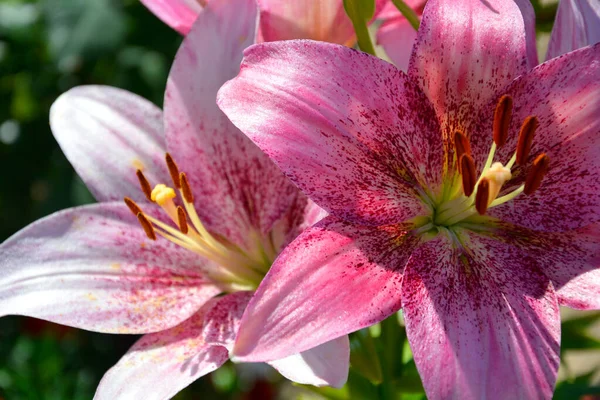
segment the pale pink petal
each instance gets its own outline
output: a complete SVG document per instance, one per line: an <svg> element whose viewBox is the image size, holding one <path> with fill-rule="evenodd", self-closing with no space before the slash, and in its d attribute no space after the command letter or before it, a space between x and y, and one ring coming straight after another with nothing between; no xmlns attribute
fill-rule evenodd
<svg viewBox="0 0 600 400"><path fill-rule="evenodd" d="M52 106L50 112L50 124L54 135L64 153L97 200L102 201L118 200L127 195L135 200L144 200L136 175L136 169L141 169L151 182L165 181L168 175L164 162L165 144L162 126L162 114L160 109L145 99L124 90L103 86L81 86L70 90L59 97Z"/></svg>
<svg viewBox="0 0 600 400"><path fill-rule="evenodd" d="M202 335L206 331L207 313L226 296L219 299L215 299L208 303L198 312L178 326L165 331L146 335L140 339L118 363L106 373L100 383L95 395L94 400L124 400L129 399L162 400L170 399L181 390L200 377L215 370L228 360L228 352L225 347L205 342Z"/></svg>
<svg viewBox="0 0 600 400"><path fill-rule="evenodd" d="M547 60L580 48L600 42L600 2L597 0L560 0L553 29L551 35L546 58Z"/></svg>
<svg viewBox="0 0 600 400"><path fill-rule="evenodd" d="M390 60L400 69L406 72L408 69L409 60L417 37L417 32L408 21L403 17L398 17L382 23L377 33L377 43L383 47Z"/></svg>
<svg viewBox="0 0 600 400"><path fill-rule="evenodd" d="M560 233L548 232L541 233L512 226L504 227L504 235L529 253L534 255L546 276L550 278L555 288L560 304L566 306L577 309L600 309L600 224L596 223L579 229Z"/></svg>
<svg viewBox="0 0 600 400"><path fill-rule="evenodd" d="M261 33L264 41L273 41L295 39L310 39L348 45L354 38L354 29L350 20L345 12L342 0L322 0L318 1L310 0L258 0L261 20ZM387 0L376 0L376 10L380 10Z"/></svg>
<svg viewBox="0 0 600 400"><path fill-rule="evenodd" d="M388 0L382 9L380 13L378 13L377 18L386 21L395 18L403 16L393 3L393 2ZM420 14L427 0L403 0L407 5Z"/></svg>
<svg viewBox="0 0 600 400"><path fill-rule="evenodd" d="M504 191L510 191L522 183L534 158L544 152L550 158L550 168L539 189L530 196L522 195L508 203L489 210L489 214L509 222L536 230L560 231L574 229L600 221L600 147L600 61L600 43L548 61L515 81L505 92L514 98L514 110L507 143L497 154L496 160L506 163L515 151L520 124L528 116L533 115L539 119L539 126L535 134L529 162L525 168L518 168L513 171L513 179ZM488 118L483 114L477 131L473 136L472 146L478 165L483 165L485 156L491 144L492 119L494 103L487 110Z"/></svg>
<svg viewBox="0 0 600 400"><path fill-rule="evenodd" d="M183 35L187 34L202 9L201 3L205 2L207 0L140 0L146 7L165 23Z"/></svg>
<svg viewBox="0 0 600 400"><path fill-rule="evenodd" d="M149 240L135 218L124 204L104 203L66 210L52 215L32 224L5 241L0 248L0 315L14 314L31 316L83 329L112 333L146 333L162 330L178 324L196 312L203 304L221 291L204 277L202 272L207 263L196 254L161 238L154 242Z"/></svg>
<svg viewBox="0 0 600 400"><path fill-rule="evenodd" d="M310 41L284 41L253 46L246 51L240 75L223 86L219 94L219 104L233 122L274 160L295 183L314 201L333 215L367 224L395 223L424 212L423 203L416 192L421 186L437 188L441 178L442 152L438 125L430 104L417 87L399 70L382 60L342 46Z"/></svg>
<svg viewBox="0 0 600 400"><path fill-rule="evenodd" d="M243 49L253 43L258 12L254 0L236 1L211 1L203 11L177 54L168 82L165 100L165 114L168 148L181 169L186 172L191 183L199 216L209 229L246 248L254 244L245 242L256 235L251 232L268 233L275 221L283 215L299 195L299 191L264 154L229 121L216 105L216 94L220 86L238 73Z"/></svg>
<svg viewBox="0 0 600 400"><path fill-rule="evenodd" d="M343 386L346 382L348 377L350 352L348 336L345 335L298 354L292 355L282 359L269 362L279 372L288 379L301 384L310 384L316 386L331 386L339 388Z"/></svg>
<svg viewBox="0 0 600 400"><path fill-rule="evenodd" d="M239 361L271 361L304 351L353 331L369 326L389 316L400 308L402 270L418 239L398 227L366 227L353 225L328 217L306 230L282 252L261 284L245 312L233 353Z"/></svg>
<svg viewBox="0 0 600 400"><path fill-rule="evenodd" d="M463 1L447 0L429 0L425 7L421 24L409 67L409 74L420 86L432 102L441 123L442 132L449 152L454 132L459 130L470 136L473 123L481 107L484 106L515 78L535 65L530 58L530 35L525 35L526 27L523 16L518 5L513 0L467 0Z"/></svg>
<svg viewBox="0 0 600 400"><path fill-rule="evenodd" d="M493 399L551 399L559 364L560 326L559 309L555 293L548 280L539 269L534 258L516 247L487 237L461 231L457 233L465 246L464 250L455 248L446 237L439 238L426 244L415 252L406 267L402 288L404 317L409 342L428 397L432 399L459 399L464 400Z"/></svg>

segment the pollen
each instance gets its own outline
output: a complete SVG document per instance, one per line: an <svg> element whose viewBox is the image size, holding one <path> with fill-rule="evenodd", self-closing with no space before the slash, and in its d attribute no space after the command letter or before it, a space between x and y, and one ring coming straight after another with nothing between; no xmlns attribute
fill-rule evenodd
<svg viewBox="0 0 600 400"><path fill-rule="evenodd" d="M151 200L157 203L158 205L163 206L176 197L175 191L171 188L163 184L157 184L151 193Z"/></svg>

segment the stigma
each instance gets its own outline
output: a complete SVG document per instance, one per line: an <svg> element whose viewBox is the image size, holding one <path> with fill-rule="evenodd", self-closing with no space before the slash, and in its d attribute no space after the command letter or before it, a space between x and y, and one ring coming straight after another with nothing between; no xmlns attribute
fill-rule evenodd
<svg viewBox="0 0 600 400"><path fill-rule="evenodd" d="M450 179L449 190L445 190L441 200L435 209L435 214L432 219L432 224L448 227L464 221L475 215L485 215L489 209L507 203L523 193L530 196L540 187L549 167L549 157L545 154L538 155L532 163L528 165L536 130L540 126L537 117L529 116L523 121L519 133L517 145L513 156L504 164L500 161L495 160L496 150L506 144L512 115L513 99L507 95L503 95L499 100L495 109L492 127L492 144L487 158L479 174L471 153L471 147L467 135L460 131L454 132L454 151L456 165L454 178ZM515 165L526 171L525 182L509 193L500 195L505 184L513 179Z"/></svg>
<svg viewBox="0 0 600 400"><path fill-rule="evenodd" d="M129 197L124 198L125 203L132 213L136 216L148 239L155 241L160 236L179 246L196 253L211 262L206 263L204 272L217 283L221 284L225 291L250 290L255 289L270 266L264 259L257 259L239 249L224 238L217 237L210 232L202 222L196 210L193 192L186 174L180 171L172 156L167 153L165 159L173 185L169 186L164 183L158 183L153 187L140 169L136 171L141 189L148 201L160 207L162 211L171 221L172 225L143 211L141 207Z"/></svg>

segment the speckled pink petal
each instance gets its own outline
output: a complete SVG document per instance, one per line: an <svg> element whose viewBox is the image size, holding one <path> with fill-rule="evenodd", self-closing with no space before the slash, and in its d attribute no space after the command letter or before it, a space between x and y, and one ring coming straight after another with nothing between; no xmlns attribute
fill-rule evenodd
<svg viewBox="0 0 600 400"><path fill-rule="evenodd" d="M145 200L136 176L136 169L141 169L152 183L160 181L167 182L168 175L164 162L165 144L162 126L162 111L149 101L134 94L120 89L104 86L81 86L70 90L59 97L52 106L50 112L50 124L54 135L64 153L98 201L121 200L125 195L141 202Z"/></svg>
<svg viewBox="0 0 600 400"><path fill-rule="evenodd" d="M175 327L165 331L146 335L139 340L120 361L105 374L100 383L95 395L94 400L124 400L133 399L156 400L166 400L171 398L198 378L211 372L218 368L228 360L228 352L225 347L208 343L202 338L206 328L207 314L221 299L214 299L187 320Z"/></svg>
<svg viewBox="0 0 600 400"><path fill-rule="evenodd" d="M205 0L140 0L146 7L165 23L183 35L187 34L202 9L201 3L207 2Z"/></svg>
<svg viewBox="0 0 600 400"><path fill-rule="evenodd" d="M530 196L522 195L509 203L490 209L489 214L509 222L536 230L555 231L570 230L600 221L600 129L600 43L548 61L515 81L506 91L514 100L514 110L507 143L498 153L497 160L506 163L515 151L519 128L523 120L530 115L536 116L539 121L527 167L513 170L513 179L505 188L505 193L522 184L532 161L541 153L546 153L550 160L550 168L539 189ZM491 140L487 144L483 141L472 141L473 153L479 166L483 165ZM478 129L482 132L491 132L492 119L482 116ZM493 103L487 110L488 115L493 115Z"/></svg>
<svg viewBox="0 0 600 400"><path fill-rule="evenodd" d="M441 237L426 244L415 252L406 267L402 289L402 301L408 339L428 397L432 399L453 399L468 400L491 399L551 399L559 364L560 330L559 308L554 290L532 256L511 245L487 237L465 232L460 237L466 247L464 251L454 248L447 238Z"/></svg>
<svg viewBox="0 0 600 400"><path fill-rule="evenodd" d="M400 16L382 23L377 32L377 43L384 48L386 54L393 63L400 69L406 72L408 69L409 60L412 53L413 47L417 37L417 32L408 21L404 17Z"/></svg>
<svg viewBox="0 0 600 400"><path fill-rule="evenodd" d="M531 59L530 42L532 38L527 35L523 15L518 5L513 0L467 0L458 2L454 0L429 0L424 9L422 21L410 63L409 74L425 92L433 104L442 126L442 133L450 150L451 142L455 131L460 130L470 136L475 117L480 108L499 95L500 91L516 77L534 66L538 61Z"/></svg>
<svg viewBox="0 0 600 400"><path fill-rule="evenodd" d="M264 41L273 41L295 39L310 39L348 45L354 38L354 31L352 23L345 13L342 0L322 0L318 1L310 0L258 0L261 19L261 31ZM376 7L379 11L387 0L376 0Z"/></svg>
<svg viewBox="0 0 600 400"><path fill-rule="evenodd" d="M198 255L161 238L154 242L147 239L137 221L124 204L104 203L65 210L33 223L4 242L0 248L0 315L16 314L30 316L88 330L111 333L145 333L163 330L179 323L195 313L203 304L221 291L204 277L202 272L206 264ZM141 206L150 211L150 205Z"/></svg>
<svg viewBox="0 0 600 400"><path fill-rule="evenodd" d="M216 94L220 86L238 73L243 49L253 43L258 12L254 0L230 1L213 0L207 5L178 52L168 80L165 102L165 116L168 147L182 171L187 172L195 197L196 208L200 217L209 229L227 238L240 246L248 248L255 244L245 242L256 235L251 232L267 233L273 224L291 205L299 194L298 190L264 154L229 121L216 105Z"/></svg>
<svg viewBox="0 0 600 400"><path fill-rule="evenodd" d="M600 2L597 0L560 0L553 29L551 35L546 58L547 60L580 48L600 42Z"/></svg>
<svg viewBox="0 0 600 400"><path fill-rule="evenodd" d="M429 102L416 86L400 71L390 64L372 56L339 45L297 40L257 45L247 49L239 77L224 85L219 93L219 104L233 122L274 160L299 187L318 204L332 214L342 218L373 225L399 222L423 212L424 206L415 193L421 185L436 188L441 178L442 150L437 121Z"/></svg>
<svg viewBox="0 0 600 400"><path fill-rule="evenodd" d="M503 235L509 240L518 245L537 259L543 271L553 282L560 304L566 306L577 309L600 309L600 224L596 223L579 229L565 232L547 232L541 233L512 226L506 226L503 230Z"/></svg>
<svg viewBox="0 0 600 400"><path fill-rule="evenodd" d="M245 312L233 353L239 361L267 361L284 358L294 353L301 352L338 337L378 322L400 309L401 284L403 268L418 240L398 227L373 227L355 226L328 216L315 226L306 230L282 252L261 284Z"/></svg>

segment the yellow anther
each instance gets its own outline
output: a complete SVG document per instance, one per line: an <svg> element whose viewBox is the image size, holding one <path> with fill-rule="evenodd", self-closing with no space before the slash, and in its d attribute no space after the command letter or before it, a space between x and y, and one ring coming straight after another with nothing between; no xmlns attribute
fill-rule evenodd
<svg viewBox="0 0 600 400"><path fill-rule="evenodd" d="M157 184L151 193L151 200L156 202L158 205L163 206L172 199L176 197L175 190L163 184Z"/></svg>

